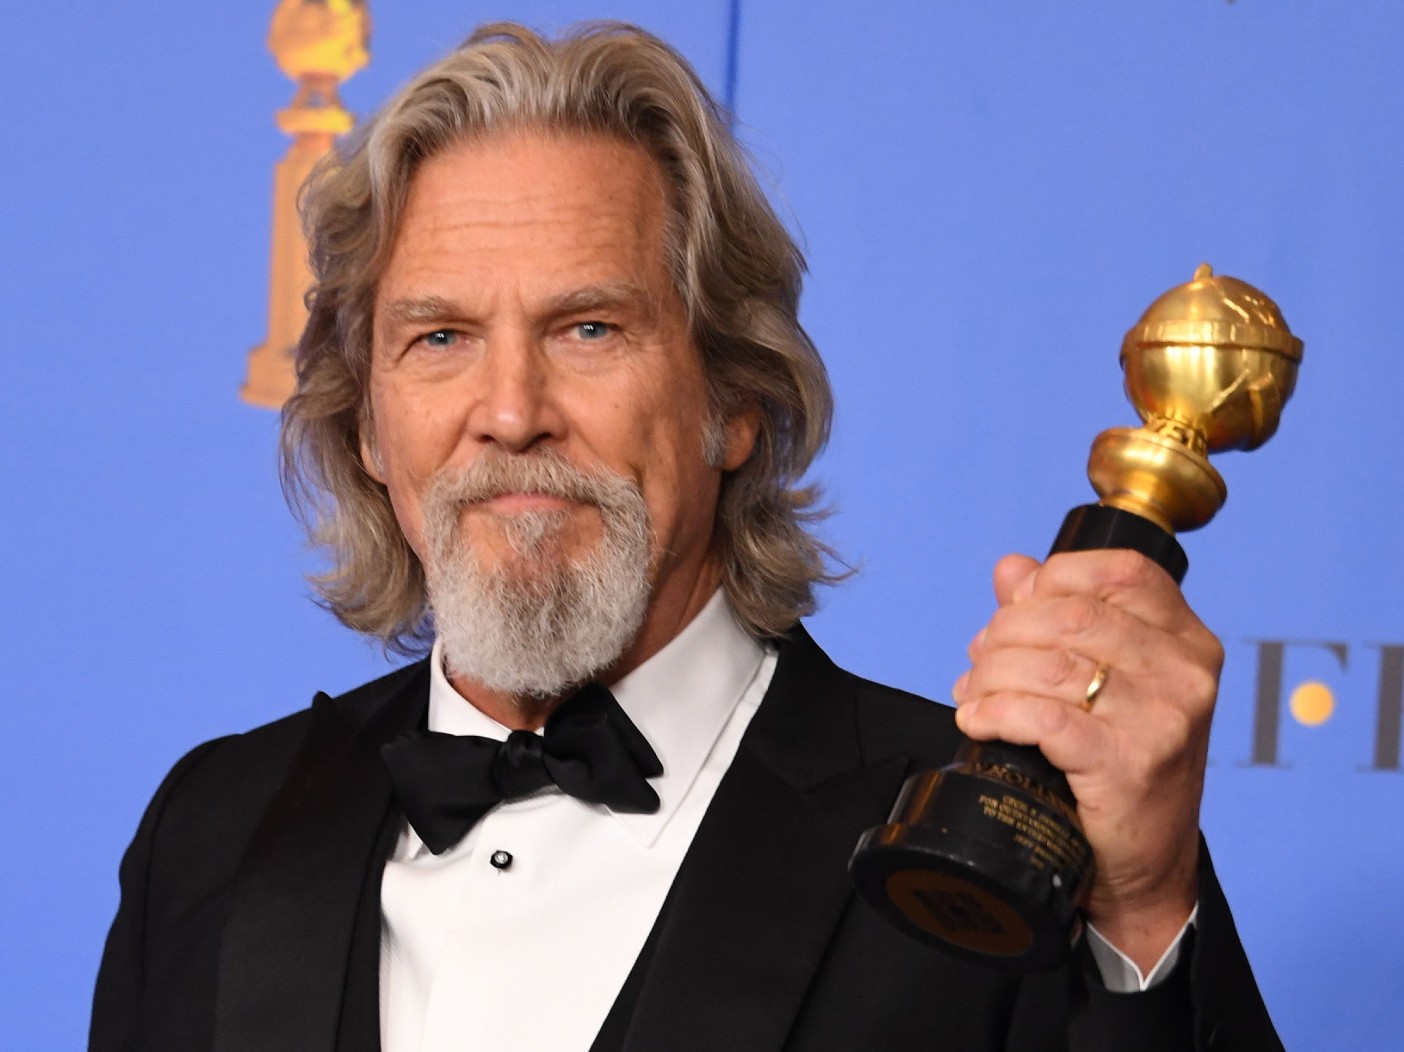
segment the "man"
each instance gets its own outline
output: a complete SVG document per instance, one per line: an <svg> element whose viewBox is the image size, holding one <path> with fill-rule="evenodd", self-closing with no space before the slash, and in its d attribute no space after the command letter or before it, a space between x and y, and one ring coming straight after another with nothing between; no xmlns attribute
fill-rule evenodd
<svg viewBox="0 0 1404 1052"><path fill-rule="evenodd" d="M315 179L307 206L316 282L285 426L286 477L332 557L321 593L345 623L426 660L272 725L197 748L160 788L122 865L123 897L98 980L93 1049L853 1049L1276 1048L1276 1041L1197 835L1197 813L1220 650L1160 569L1125 551L1003 561L995 572L1000 611L971 646L972 667L955 686L959 716L835 668L798 625L825 576L823 546L805 530L816 495L798 482L827 434L831 398L819 358L796 320L802 263L693 72L661 42L624 26L593 27L550 43L516 26L489 26L405 88ZM1097 863L1086 938L1067 968L1026 978L995 973L905 940L851 895L844 864L860 832L882 821L905 774L948 761L960 737L1035 743L1068 774Z"/></svg>

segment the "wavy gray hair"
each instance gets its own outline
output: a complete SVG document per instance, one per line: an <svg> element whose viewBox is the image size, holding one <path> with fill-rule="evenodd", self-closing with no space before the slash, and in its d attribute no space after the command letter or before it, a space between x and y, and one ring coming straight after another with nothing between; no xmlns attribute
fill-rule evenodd
<svg viewBox="0 0 1404 1052"><path fill-rule="evenodd" d="M328 553L330 567L310 579L327 607L346 625L381 639L390 650L422 654L433 632L422 567L398 526L385 488L370 477L361 461L361 431L369 425L368 384L375 289L389 257L411 181L421 161L455 144L496 131L533 127L614 136L643 147L658 163L671 193L667 259L704 363L715 422L745 407L759 408L762 425L750 460L723 478L714 541L723 569L723 584L740 621L756 636L778 635L815 608L814 586L834 581L825 560L833 554L808 528L819 517L818 490L801 479L829 435L833 400L823 362L796 318L805 261L765 198L718 106L685 60L663 41L635 27L616 23L586 24L551 41L520 25L496 22L479 28L459 49L413 78L376 116L320 163L305 191L303 206L315 281L308 297L310 317L297 351L297 389L282 413L281 465L285 493L313 540Z"/></svg>

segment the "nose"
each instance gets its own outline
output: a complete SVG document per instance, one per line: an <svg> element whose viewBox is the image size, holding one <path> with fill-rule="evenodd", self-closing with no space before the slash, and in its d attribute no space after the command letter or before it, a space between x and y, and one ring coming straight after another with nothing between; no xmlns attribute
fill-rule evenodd
<svg viewBox="0 0 1404 1052"><path fill-rule="evenodd" d="M467 423L472 438L482 444L495 444L510 452L519 452L562 437L564 422L553 398L549 366L543 350L528 333L511 332L492 335L474 377L475 398Z"/></svg>

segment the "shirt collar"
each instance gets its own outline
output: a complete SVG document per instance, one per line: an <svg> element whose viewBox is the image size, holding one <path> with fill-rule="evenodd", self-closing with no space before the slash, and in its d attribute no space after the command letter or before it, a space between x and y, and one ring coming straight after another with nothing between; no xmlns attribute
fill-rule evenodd
<svg viewBox="0 0 1404 1052"><path fill-rule="evenodd" d="M650 782L660 796L660 809L652 814L609 813L623 824L642 845L652 846L677 810L759 668L766 651L737 622L723 591L719 589L691 622L661 650L619 681L608 685L615 698L651 744L663 765L664 773ZM511 730L486 715L457 693L444 672L441 642L436 640L432 650L428 729L453 734L472 734L505 741ZM415 834L410 830L412 854L418 853Z"/></svg>

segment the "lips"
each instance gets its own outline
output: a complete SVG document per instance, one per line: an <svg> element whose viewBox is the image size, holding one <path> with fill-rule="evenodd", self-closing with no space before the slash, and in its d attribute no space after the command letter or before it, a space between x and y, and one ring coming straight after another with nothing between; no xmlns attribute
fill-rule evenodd
<svg viewBox="0 0 1404 1052"><path fill-rule="evenodd" d="M550 512L567 510L577 503L564 497L551 494L532 492L514 492L502 494L477 503L479 507L494 514L512 515L530 512Z"/></svg>

